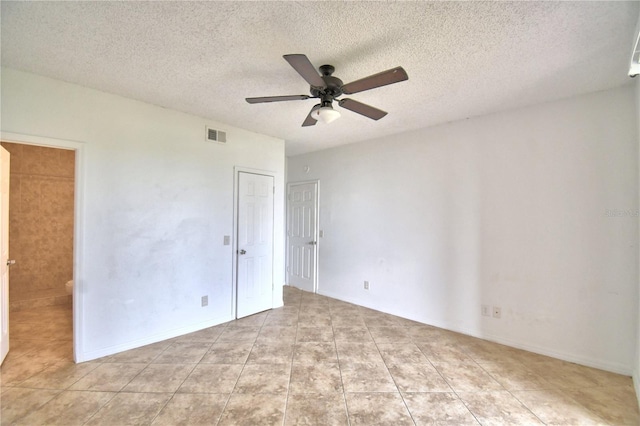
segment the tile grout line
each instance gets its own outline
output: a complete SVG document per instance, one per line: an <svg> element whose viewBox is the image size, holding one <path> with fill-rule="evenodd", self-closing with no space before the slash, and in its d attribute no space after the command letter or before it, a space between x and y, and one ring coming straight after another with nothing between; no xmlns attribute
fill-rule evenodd
<svg viewBox="0 0 640 426"><path fill-rule="evenodd" d="M423 351L420 346L416 345L420 351L427 359L432 366L438 374L447 384L451 390L451 392L456 396L457 400L461 402L467 411L471 414L478 424L478 425L482 425L482 424L476 415L467 405L462 399L458 393L449 382L433 362Z"/></svg>
<svg viewBox="0 0 640 426"><path fill-rule="evenodd" d="M333 340L334 348L336 352L336 358L338 362L338 368L340 376L341 383L342 389L342 395L347 418L347 425L351 426L351 418L349 414L349 410L347 402L346 394L346 390L342 373L342 367L340 361L340 356L337 347L335 332L333 321L333 315L331 312L331 308L330 308L330 313L332 317L331 324L332 322Z"/></svg>
<svg viewBox="0 0 640 426"><path fill-rule="evenodd" d="M509 395L510 395L520 403L522 407L523 407L528 411L543 424L545 424L545 422L525 404L515 395L511 392L511 390L506 388L506 386L501 383L493 376L491 372L485 369L481 364L477 362L475 358L469 357L474 360L479 367L495 381L500 384Z"/></svg>
<svg viewBox="0 0 640 426"><path fill-rule="evenodd" d="M83 425L87 424L106 406L121 393L127 393L122 391L136 378L145 370L163 353L170 347L173 345L171 343L157 355L152 359L146 363L146 366L142 369L135 375L124 385L118 391L114 392L114 394L110 399L91 415ZM101 365L110 364L108 363L101 363ZM132 363L120 363L118 364L130 364Z"/></svg>
<svg viewBox="0 0 640 426"><path fill-rule="evenodd" d="M234 389L244 369L244 364L234 384L234 386L229 393L217 419L214 424L215 425L219 424L225 411L230 399ZM216 339L209 349L208 353L212 348L215 343L217 343L224 330L222 330L220 334L216 338ZM226 329L231 321L225 323L224 329ZM249 359L247 355L247 359L245 362ZM206 356L206 352L203 358Z"/></svg>
<svg viewBox="0 0 640 426"><path fill-rule="evenodd" d="M378 343L371 333L370 328L365 321L365 325L369 333L370 334L378 352L383 361L384 366L392 380L396 389L402 400L404 406L415 426L417 423L412 414L404 398L404 396L399 388L397 383L393 375L389 369L386 361L385 361L383 356L378 345ZM412 342L412 339L409 340Z"/></svg>
<svg viewBox="0 0 640 426"><path fill-rule="evenodd" d="M114 392L111 398L108 400L97 409L96 410L83 424L84 425L88 424L96 415L96 414L112 401L118 394L120 392Z"/></svg>
<svg viewBox="0 0 640 426"><path fill-rule="evenodd" d="M516 397L512 394L510 390L505 387L504 385L494 378L494 376L481 365L475 358L468 354L468 349L463 347L463 353L468 357L484 372L503 388L503 390L518 401L521 405L523 407L537 419L543 424L545 424L529 407L524 404ZM475 413L473 413L469 408L469 410L475 417ZM466 407L467 404L463 401Z"/></svg>
<svg viewBox="0 0 640 426"><path fill-rule="evenodd" d="M302 299L300 296L300 299L297 313L296 328L296 334L294 339L292 351L290 360L290 364L289 379L287 387L287 393L285 399L285 404L283 416L282 421L282 425L284 426L286 423L288 407L289 397L290 395L291 379L293 372L293 360L295 356L295 350L297 343L297 338L299 323L299 318L300 310L302 306Z"/></svg>
<svg viewBox="0 0 640 426"><path fill-rule="evenodd" d="M252 344L251 348L248 354L236 379L233 387L228 395L224 405L221 410L217 420L215 424L219 424L223 417L225 413L228 406L230 400L236 388L244 370L247 365L252 352L257 341L257 337L259 336L263 326L264 326L264 322L259 328L258 333ZM237 319L230 321L226 324L228 325L234 321L238 321ZM235 342L231 341L230 342L234 343L238 343L242 341ZM218 342L219 335L215 342ZM225 341L221 341L222 344ZM265 319L266 322L266 316Z"/></svg>
<svg viewBox="0 0 640 426"><path fill-rule="evenodd" d="M211 349L212 345L216 342L220 335L218 335L213 342L210 343L208 348L203 354L199 361L194 365L187 375L176 388L169 399L164 403L151 420L149 424L152 424L155 420L175 397L179 390L189 378L197 368L200 363L206 354ZM161 355L159 354L154 360L158 358ZM163 352L171 346L170 344ZM152 361L148 364L150 365L154 362Z"/></svg>

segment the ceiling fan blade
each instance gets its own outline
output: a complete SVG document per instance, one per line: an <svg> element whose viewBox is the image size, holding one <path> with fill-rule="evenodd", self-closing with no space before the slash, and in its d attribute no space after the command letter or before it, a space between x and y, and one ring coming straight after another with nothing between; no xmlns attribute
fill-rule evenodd
<svg viewBox="0 0 640 426"><path fill-rule="evenodd" d="M310 111L308 115L302 125L302 127L312 126L316 125L317 121L316 119L312 118L311 114L316 110L322 106L318 104L317 103Z"/></svg>
<svg viewBox="0 0 640 426"><path fill-rule="evenodd" d="M344 94L352 94L391 84L406 80L408 80L408 76L405 70L401 67L397 67L392 69L378 73L350 83L343 85L342 90Z"/></svg>
<svg viewBox="0 0 640 426"><path fill-rule="evenodd" d="M289 55L283 55L284 59L312 86L317 87L325 87L326 84L315 68L304 54L291 54Z"/></svg>
<svg viewBox="0 0 640 426"><path fill-rule="evenodd" d="M274 102L284 101L301 100L309 99L311 97L307 95L289 95L287 96L280 96L260 97L246 98L246 101L251 104L259 103Z"/></svg>
<svg viewBox="0 0 640 426"><path fill-rule="evenodd" d="M374 120L378 120L382 118L387 115L387 112L378 109L366 104L350 99L341 99L338 104L342 107L365 116Z"/></svg>

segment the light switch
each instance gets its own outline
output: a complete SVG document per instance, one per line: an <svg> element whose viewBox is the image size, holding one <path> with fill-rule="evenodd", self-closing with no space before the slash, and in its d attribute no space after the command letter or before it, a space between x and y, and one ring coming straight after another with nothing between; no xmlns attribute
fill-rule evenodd
<svg viewBox="0 0 640 426"><path fill-rule="evenodd" d="M230 236L224 236L223 244L226 246L230 245Z"/></svg>
<svg viewBox="0 0 640 426"><path fill-rule="evenodd" d="M324 232L323 230L319 230L319 237L322 238L324 237Z"/></svg>

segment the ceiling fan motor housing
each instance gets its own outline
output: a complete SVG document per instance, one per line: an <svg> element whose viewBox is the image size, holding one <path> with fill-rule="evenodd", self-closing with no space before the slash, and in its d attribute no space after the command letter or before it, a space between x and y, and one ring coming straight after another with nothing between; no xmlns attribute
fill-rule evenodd
<svg viewBox="0 0 640 426"><path fill-rule="evenodd" d="M335 98L343 94L341 87L343 86L343 82L338 78L331 75L336 69L331 65L323 65L319 67L319 69L322 75L321 77L325 83L325 88L320 88L311 86L310 91L313 97L317 97L323 100L323 102L331 102Z"/></svg>

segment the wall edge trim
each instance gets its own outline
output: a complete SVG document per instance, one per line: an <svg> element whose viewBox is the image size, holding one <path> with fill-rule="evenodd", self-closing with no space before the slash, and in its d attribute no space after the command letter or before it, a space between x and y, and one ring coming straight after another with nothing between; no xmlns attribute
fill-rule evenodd
<svg viewBox="0 0 640 426"><path fill-rule="evenodd" d="M400 315L396 313L381 311L375 307L368 306L361 301L348 298L338 297L328 292L317 293L320 295L333 298L357 305L428 325L496 343L538 354L586 366L628 376L632 376L632 367L618 363L609 362L588 357L584 357L574 354L554 350L550 348L536 345L530 345L524 342L504 338L493 335L489 333L480 333L452 323L434 321L428 322ZM639 395L638 390L640 383L640 377L635 380L637 396Z"/></svg>
<svg viewBox="0 0 640 426"><path fill-rule="evenodd" d="M213 320L209 320L192 325L173 329L165 332L161 332L145 338L133 340L125 343L111 346L92 351L78 353L76 357L76 362L79 363L94 360L106 356L112 355L129 350L181 336L225 323L234 320L229 316L224 316Z"/></svg>

